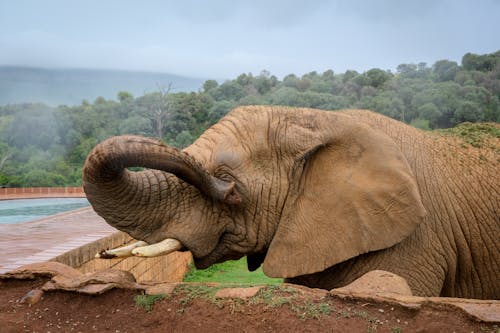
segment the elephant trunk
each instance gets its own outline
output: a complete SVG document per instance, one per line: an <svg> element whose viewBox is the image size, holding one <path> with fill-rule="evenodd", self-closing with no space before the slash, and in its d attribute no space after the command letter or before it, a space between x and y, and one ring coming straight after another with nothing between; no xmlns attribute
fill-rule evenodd
<svg viewBox="0 0 500 333"><path fill-rule="evenodd" d="M135 238L145 240L165 222L175 216L177 204L185 194L187 187L180 179L194 186L203 194L215 200L224 200L230 203L237 203L240 196L235 196L234 183L229 183L218 179L212 176L192 157L155 139L136 136L122 136L111 138L97 145L87 157L83 170L83 186L86 194L95 211L100 215L111 225L118 229L126 232ZM127 167L143 167L157 170L147 170L140 172L129 172ZM189 187L192 192L194 187Z"/></svg>

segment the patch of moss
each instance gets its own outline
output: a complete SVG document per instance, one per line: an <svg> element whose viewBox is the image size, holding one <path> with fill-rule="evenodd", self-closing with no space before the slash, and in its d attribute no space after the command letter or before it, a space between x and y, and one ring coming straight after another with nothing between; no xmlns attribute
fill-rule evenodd
<svg viewBox="0 0 500 333"><path fill-rule="evenodd" d="M462 139L466 143L474 147L480 148L487 147L496 148L491 146L489 142L492 139L500 139L500 124L492 123L470 123L466 122L458 125L453 128L436 130L437 133L444 135L448 135L458 137Z"/></svg>

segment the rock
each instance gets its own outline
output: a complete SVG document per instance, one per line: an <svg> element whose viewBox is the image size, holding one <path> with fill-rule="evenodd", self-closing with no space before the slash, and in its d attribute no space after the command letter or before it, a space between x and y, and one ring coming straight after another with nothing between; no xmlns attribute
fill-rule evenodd
<svg viewBox="0 0 500 333"><path fill-rule="evenodd" d="M178 283L162 283L160 284L154 285L146 288L145 293L149 295L158 295L162 294L167 295L171 294L174 290Z"/></svg>
<svg viewBox="0 0 500 333"><path fill-rule="evenodd" d="M465 299L456 298L436 297L427 298L427 303L452 305L457 307L481 321L488 322L492 322L496 323L500 322L500 301L496 300L487 300Z"/></svg>
<svg viewBox="0 0 500 333"><path fill-rule="evenodd" d="M83 275L79 271L71 267L61 263L57 262L41 262L39 263L35 263L22 266L16 269L0 275L0 279L4 278L25 279L32 279L38 276L50 276L63 275L69 277L77 277Z"/></svg>
<svg viewBox="0 0 500 333"><path fill-rule="evenodd" d="M393 273L379 270L375 270L367 273L345 287L333 289L333 293L357 294L376 295L398 295L411 296L412 292L405 279Z"/></svg>
<svg viewBox="0 0 500 333"><path fill-rule="evenodd" d="M253 297L264 287L262 286L254 286L256 287L238 288L227 288L221 289L216 292L215 297L220 298L230 298L247 299L251 297Z"/></svg>
<svg viewBox="0 0 500 333"><path fill-rule="evenodd" d="M97 294L101 294L105 292L114 288L119 287L115 284L111 283L105 283L103 284L92 284L86 285L77 289L78 292L86 294L93 294L93 295Z"/></svg>
<svg viewBox="0 0 500 333"><path fill-rule="evenodd" d="M396 304L409 309L420 310L425 307L433 309L434 308L440 309L444 307L455 307L461 310L480 321L494 323L500 322L500 301L496 300L482 300L458 298L438 297L426 297L412 296L409 286L404 279L392 273L383 271L371 271L345 287L330 290L330 294L342 298L346 297L383 303Z"/></svg>
<svg viewBox="0 0 500 333"><path fill-rule="evenodd" d="M35 289L30 291L21 298L20 302L23 303L29 304L31 305L37 303L41 298L44 292L42 290L38 289Z"/></svg>
<svg viewBox="0 0 500 333"><path fill-rule="evenodd" d="M106 291L114 288L135 289L144 289L135 282L135 278L131 272L112 269L76 276L56 275L41 288L45 291L57 290L75 291L88 294L100 294Z"/></svg>

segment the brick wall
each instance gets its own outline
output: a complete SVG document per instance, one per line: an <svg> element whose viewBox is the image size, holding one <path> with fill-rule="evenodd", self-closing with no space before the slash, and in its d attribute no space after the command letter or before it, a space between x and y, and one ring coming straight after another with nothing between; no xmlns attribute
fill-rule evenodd
<svg viewBox="0 0 500 333"><path fill-rule="evenodd" d="M138 282L150 281L161 282L180 282L188 271L192 258L190 252L175 252L169 255L150 258L145 258L131 257L123 259L93 259L77 268L83 273L93 272L109 268L124 270L131 272L135 277Z"/></svg>
<svg viewBox="0 0 500 333"><path fill-rule="evenodd" d="M34 187L32 188L0 188L0 200L15 199L37 198L58 197L86 197L82 187Z"/></svg>
<svg viewBox="0 0 500 333"><path fill-rule="evenodd" d="M192 259L190 252L175 252L169 255L150 258L144 258L132 257L121 259L98 259L94 258L95 254L103 249L114 248L130 242L131 238L127 235L121 232L117 232L109 236L98 240L75 249L55 258L54 260L76 268L83 273L99 271L105 269L112 268L130 271L135 277L138 282L148 281L165 282L177 282L181 281L188 270Z"/></svg>

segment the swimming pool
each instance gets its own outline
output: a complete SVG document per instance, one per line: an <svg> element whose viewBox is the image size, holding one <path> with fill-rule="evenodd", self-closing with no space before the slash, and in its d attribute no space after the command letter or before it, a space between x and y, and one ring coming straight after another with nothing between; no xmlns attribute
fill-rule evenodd
<svg viewBox="0 0 500 333"><path fill-rule="evenodd" d="M45 198L41 199L26 199L6 200L0 201L0 224L7 224L25 222L66 211L72 210L88 206L89 202L84 198Z"/></svg>

